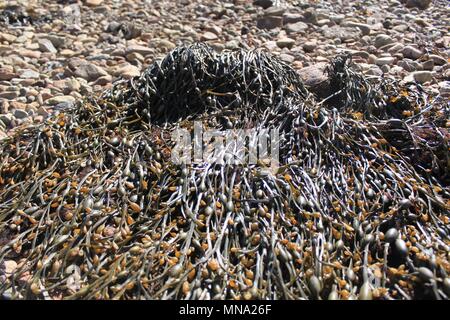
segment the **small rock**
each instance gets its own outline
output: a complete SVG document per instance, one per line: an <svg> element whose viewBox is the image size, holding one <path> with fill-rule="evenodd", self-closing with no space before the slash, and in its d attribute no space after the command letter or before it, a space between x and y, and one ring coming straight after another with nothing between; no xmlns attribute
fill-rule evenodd
<svg viewBox="0 0 450 320"><path fill-rule="evenodd" d="M46 104L51 105L56 105L65 103L66 104L71 105L75 103L75 98L71 96L67 96L57 96L50 98L46 100Z"/></svg>
<svg viewBox="0 0 450 320"><path fill-rule="evenodd" d="M295 57L289 54L288 54L283 53L279 55L279 58L283 61L287 63L292 63L295 59Z"/></svg>
<svg viewBox="0 0 450 320"><path fill-rule="evenodd" d="M433 70L434 66L434 61L432 59L428 59L430 60L425 61L421 64L424 71L425 70Z"/></svg>
<svg viewBox="0 0 450 320"><path fill-rule="evenodd" d="M15 109L13 114L16 119L23 119L28 117L29 115L25 110L17 109Z"/></svg>
<svg viewBox="0 0 450 320"><path fill-rule="evenodd" d="M402 51L403 56L406 58L414 59L414 60L419 58L422 54L422 52L418 49L414 47L410 46L405 46Z"/></svg>
<svg viewBox="0 0 450 320"><path fill-rule="evenodd" d="M144 56L148 54L152 54L154 53L154 49L145 46L139 45L132 45L127 47L126 52L127 54L135 52L140 54Z"/></svg>
<svg viewBox="0 0 450 320"><path fill-rule="evenodd" d="M303 82L307 88L321 97L327 97L329 94L329 85L328 78L325 71L327 63L323 62L315 65L310 66L302 68L298 72Z"/></svg>
<svg viewBox="0 0 450 320"><path fill-rule="evenodd" d="M10 43L14 42L17 38L17 37L11 34L5 33L0 33L0 41L6 41Z"/></svg>
<svg viewBox="0 0 450 320"><path fill-rule="evenodd" d="M361 37L361 32L359 29L355 28L347 27L333 26L325 29L324 28L323 33L326 38L333 39L339 39L343 41L354 39Z"/></svg>
<svg viewBox="0 0 450 320"><path fill-rule="evenodd" d="M111 75L106 75L97 79L93 84L94 85L104 86L112 82L112 78Z"/></svg>
<svg viewBox="0 0 450 320"><path fill-rule="evenodd" d="M0 115L0 121L4 123L3 124L7 127L9 127L12 122L13 118L11 114L4 114Z"/></svg>
<svg viewBox="0 0 450 320"><path fill-rule="evenodd" d="M164 39L160 39L158 43L158 48L160 48L166 50L170 50L175 48L177 46L172 42L171 41ZM142 52L137 52L140 53Z"/></svg>
<svg viewBox="0 0 450 320"><path fill-rule="evenodd" d="M446 59L438 55L432 54L428 56L430 57L428 58L432 59L435 65L445 65L447 63Z"/></svg>
<svg viewBox="0 0 450 320"><path fill-rule="evenodd" d="M389 65L393 64L394 63L396 59L393 57L381 57L376 60L376 65L380 66Z"/></svg>
<svg viewBox="0 0 450 320"><path fill-rule="evenodd" d="M313 52L316 48L317 47L317 43L314 41L308 41L303 44L303 49L304 51L310 53L308 52Z"/></svg>
<svg viewBox="0 0 450 320"><path fill-rule="evenodd" d="M125 64L120 66L114 70L114 75L116 76L120 76L127 79L131 79L132 78L140 75L140 69L133 65L127 63Z"/></svg>
<svg viewBox="0 0 450 320"><path fill-rule="evenodd" d="M429 71L415 71L417 72L413 72L412 75L413 79L417 82L423 84L423 83L431 81L433 77L432 73Z"/></svg>
<svg viewBox="0 0 450 320"><path fill-rule="evenodd" d="M40 39L39 41L38 39L39 50L43 52L45 52L56 53L57 51L56 49L50 40L46 39Z"/></svg>
<svg viewBox="0 0 450 320"><path fill-rule="evenodd" d="M82 62L74 71L74 75L78 77L82 78L88 81L94 81L100 77L103 76L108 75L106 71L100 67L94 64L87 62Z"/></svg>
<svg viewBox="0 0 450 320"><path fill-rule="evenodd" d="M443 81L438 83L439 91L440 95L444 97L450 97L450 81Z"/></svg>
<svg viewBox="0 0 450 320"><path fill-rule="evenodd" d="M285 13L283 16L283 22L284 24L288 24L300 22L304 20L304 16L302 14L294 13Z"/></svg>
<svg viewBox="0 0 450 320"><path fill-rule="evenodd" d="M394 42L394 41L389 35L381 34L375 38L374 44L376 48L379 48L388 44L390 44Z"/></svg>
<svg viewBox="0 0 450 320"><path fill-rule="evenodd" d="M43 35L42 39L46 39L50 41L53 45L55 48L59 48L63 46L65 44L66 38L64 37L52 34L49 34L44 36Z"/></svg>
<svg viewBox="0 0 450 320"><path fill-rule="evenodd" d="M74 78L69 78L65 80L65 89L66 87L68 92L74 91L78 91L80 88L80 84L78 80Z"/></svg>
<svg viewBox="0 0 450 320"><path fill-rule="evenodd" d="M358 23L350 21L351 22L347 22L342 26L355 27L356 27L360 29L363 35L369 35L371 30L370 26L366 24L360 23Z"/></svg>
<svg viewBox="0 0 450 320"><path fill-rule="evenodd" d="M91 6L98 6L102 4L103 2L103 0L86 0L86 5Z"/></svg>
<svg viewBox="0 0 450 320"><path fill-rule="evenodd" d="M3 91L5 92L0 92L0 98L10 100L16 99L19 95L19 92L17 91Z"/></svg>
<svg viewBox="0 0 450 320"><path fill-rule="evenodd" d="M257 28L262 29L272 29L280 27L280 29L283 25L283 18L278 16L262 16L264 17L260 17L257 21Z"/></svg>
<svg viewBox="0 0 450 320"><path fill-rule="evenodd" d="M281 48L292 48L295 43L295 40L290 38L284 38L277 40L277 46Z"/></svg>
<svg viewBox="0 0 450 320"><path fill-rule="evenodd" d="M304 12L303 10L304 21L308 23L317 24L317 15L316 11L313 7L309 7L311 8L307 8Z"/></svg>
<svg viewBox="0 0 450 320"><path fill-rule="evenodd" d="M401 0L401 2L405 3L407 7L411 7L409 8L415 7L421 9L425 10L424 9L428 8L431 3L431 0Z"/></svg>
<svg viewBox="0 0 450 320"><path fill-rule="evenodd" d="M308 29L308 25L306 23L302 22L295 22L297 23L288 24L285 28L286 32L289 33L296 33L304 31Z"/></svg>
<svg viewBox="0 0 450 320"><path fill-rule="evenodd" d="M254 0L253 3L253 5L262 7L262 8L266 9L272 6L273 4L273 0Z"/></svg>
<svg viewBox="0 0 450 320"><path fill-rule="evenodd" d="M375 66L373 66L369 69L368 69L366 73L367 75L376 76L381 76L383 75L383 71L377 66L373 65Z"/></svg>
<svg viewBox="0 0 450 320"><path fill-rule="evenodd" d="M33 71L35 70L27 69L25 71L24 69L20 75L20 78L27 79L39 79L40 75L39 72Z"/></svg>
<svg viewBox="0 0 450 320"><path fill-rule="evenodd" d="M5 68L0 68L0 80L4 81L2 80L8 81L16 77L16 74L13 72Z"/></svg>
<svg viewBox="0 0 450 320"><path fill-rule="evenodd" d="M50 115L50 114L45 107L42 106L38 108L37 113L40 116L46 117Z"/></svg>
<svg viewBox="0 0 450 320"><path fill-rule="evenodd" d="M203 33L200 38L201 41L208 41L217 40L218 38L218 37L215 33L207 31Z"/></svg>

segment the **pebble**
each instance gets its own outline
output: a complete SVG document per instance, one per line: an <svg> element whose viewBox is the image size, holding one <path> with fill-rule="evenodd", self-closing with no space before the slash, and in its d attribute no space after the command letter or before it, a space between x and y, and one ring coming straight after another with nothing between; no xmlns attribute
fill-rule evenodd
<svg viewBox="0 0 450 320"><path fill-rule="evenodd" d="M253 3L255 6L259 6L265 9L266 9L272 6L274 1L272 0L254 0Z"/></svg>
<svg viewBox="0 0 450 320"><path fill-rule="evenodd" d="M75 98L71 96L67 96L67 95L65 96L55 96L46 100L46 104L53 106L56 105L65 103L67 104L71 104L75 103Z"/></svg>
<svg viewBox="0 0 450 320"><path fill-rule="evenodd" d="M376 48L379 48L388 44L390 44L394 42L394 41L389 35L381 34L375 37L374 44Z"/></svg>
<svg viewBox="0 0 450 320"><path fill-rule="evenodd" d="M410 46L407 46L403 48L401 52L405 58L415 59L414 60L419 58L422 54L422 52L418 49L414 47Z"/></svg>
<svg viewBox="0 0 450 320"><path fill-rule="evenodd" d="M17 109L15 109L13 113L14 117L17 119L24 119L28 117L29 115L25 110Z"/></svg>
<svg viewBox="0 0 450 320"><path fill-rule="evenodd" d="M376 60L376 64L379 66L390 65L394 63L396 59L393 57L381 57Z"/></svg>
<svg viewBox="0 0 450 320"><path fill-rule="evenodd" d="M30 69L26 69L28 70L23 70L20 75L20 78L29 79L39 79L40 75L40 73Z"/></svg>
<svg viewBox="0 0 450 320"><path fill-rule="evenodd" d="M303 49L304 51L310 53L308 52L312 52L316 49L317 45L316 41L308 41L303 44Z"/></svg>
<svg viewBox="0 0 450 320"><path fill-rule="evenodd" d="M208 41L217 40L218 38L217 34L212 32L207 31L202 34L200 39L202 40L200 41Z"/></svg>
<svg viewBox="0 0 450 320"><path fill-rule="evenodd" d="M352 27L356 27L360 29L363 35L369 35L371 31L371 29L369 25L362 23L358 23L350 21L342 25L345 26Z"/></svg>
<svg viewBox="0 0 450 320"><path fill-rule="evenodd" d="M414 80L415 81L422 84L426 82L431 81L433 77L432 72L428 71L416 71L411 74Z"/></svg>
<svg viewBox="0 0 450 320"><path fill-rule="evenodd" d="M290 38L284 38L277 40L277 46L281 48L292 48L295 43L295 40Z"/></svg>
<svg viewBox="0 0 450 320"><path fill-rule="evenodd" d="M82 62L73 72L75 76L82 78L88 81L93 81L102 76L108 75L108 73L102 68L92 63L86 62Z"/></svg>
<svg viewBox="0 0 450 320"><path fill-rule="evenodd" d="M444 58L438 55L432 54L428 56L430 57L428 58L432 59L435 65L445 65L447 62L448 61Z"/></svg>
<svg viewBox="0 0 450 320"><path fill-rule="evenodd" d="M39 50L43 52L45 52L56 53L57 51L56 49L50 40L46 39L40 39L39 41L38 39Z"/></svg>
<svg viewBox="0 0 450 320"><path fill-rule="evenodd" d="M145 56L145 55L154 53L154 49L152 49L146 46L138 45L131 45L126 48L126 52L127 54L131 53L135 53L134 52L142 55Z"/></svg>
<svg viewBox="0 0 450 320"><path fill-rule="evenodd" d="M264 17L260 17L257 21L257 28L262 29L268 29L281 28L283 25L283 18L278 16L262 16Z"/></svg>

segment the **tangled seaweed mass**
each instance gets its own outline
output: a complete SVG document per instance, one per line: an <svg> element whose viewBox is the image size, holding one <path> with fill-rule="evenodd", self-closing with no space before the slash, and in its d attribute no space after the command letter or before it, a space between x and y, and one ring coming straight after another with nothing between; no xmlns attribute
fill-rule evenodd
<svg viewBox="0 0 450 320"><path fill-rule="evenodd" d="M0 283L0 294L8 298L126 299L446 299L450 297L449 107L446 102L429 96L416 84L402 85L384 78L366 78L349 68L352 61L341 55L328 66L328 96L323 99L307 90L293 69L262 51L225 51L219 54L202 43L174 49L163 61L154 63L136 79L118 82L99 98L88 97L74 108L50 117L45 124L25 128L0 143L0 260L16 260L18 265L14 275ZM170 133L177 128L192 129L193 120L202 121L205 128L278 128L281 135L278 170L274 172L263 171L264 163L245 165L198 163L183 166L174 164L170 157L174 143Z"/></svg>

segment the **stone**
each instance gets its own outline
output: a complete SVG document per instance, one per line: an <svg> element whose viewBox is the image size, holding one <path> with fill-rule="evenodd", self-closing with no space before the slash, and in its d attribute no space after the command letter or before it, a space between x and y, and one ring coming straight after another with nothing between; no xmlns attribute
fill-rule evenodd
<svg viewBox="0 0 450 320"><path fill-rule="evenodd" d="M356 27L360 29L363 35L369 35L371 31L371 29L369 25L361 23L353 22L354 21L350 21L343 24L343 26L352 27Z"/></svg>
<svg viewBox="0 0 450 320"><path fill-rule="evenodd" d="M35 50L23 49L19 49L17 52L19 56L31 58L38 59L41 57L42 53L42 52Z"/></svg>
<svg viewBox="0 0 450 320"><path fill-rule="evenodd" d="M91 6L98 6L102 4L103 2L103 0L86 0L86 5Z"/></svg>
<svg viewBox="0 0 450 320"><path fill-rule="evenodd" d="M106 75L97 79L93 84L94 85L104 86L112 82L112 78L111 75Z"/></svg>
<svg viewBox="0 0 450 320"><path fill-rule="evenodd" d="M0 98L10 100L15 99L19 96L19 92L17 91L3 91L5 92L0 92Z"/></svg>
<svg viewBox="0 0 450 320"><path fill-rule="evenodd" d="M423 70L433 70L434 66L434 61L431 59L425 61L421 63Z"/></svg>
<svg viewBox="0 0 450 320"><path fill-rule="evenodd" d="M407 8L408 7L411 8L415 7L423 10L428 8L431 3L431 0L401 0L401 2L405 3Z"/></svg>
<svg viewBox="0 0 450 320"><path fill-rule="evenodd" d="M414 60L420 58L418 57L422 56L422 52L418 49L414 47L410 46L405 46L402 50L401 52L405 58L409 58Z"/></svg>
<svg viewBox="0 0 450 320"><path fill-rule="evenodd" d="M60 48L60 47L64 46L65 42L66 42L66 38L64 37L52 34L48 34L48 35L43 36L40 38L49 40L53 45L56 48Z"/></svg>
<svg viewBox="0 0 450 320"><path fill-rule="evenodd" d="M25 69L27 70L23 70L20 75L20 78L27 79L39 79L40 77L40 73L36 71L29 69Z"/></svg>
<svg viewBox="0 0 450 320"><path fill-rule="evenodd" d="M262 8L266 9L272 6L273 4L273 0L254 0L253 3L253 5L262 7Z"/></svg>
<svg viewBox="0 0 450 320"><path fill-rule="evenodd" d="M175 48L177 46L174 43L168 40L164 39L160 39L158 43L158 48L160 48L166 50L170 50ZM140 53L142 52L137 52Z"/></svg>
<svg viewBox="0 0 450 320"><path fill-rule="evenodd" d="M329 80L326 73L326 69L327 63L322 62L317 64L303 68L298 71L300 77L307 88L316 94L320 97L327 97L329 92Z"/></svg>
<svg viewBox="0 0 450 320"><path fill-rule="evenodd" d="M367 70L366 73L367 75L376 76L381 76L383 75L383 71L377 66L373 66Z"/></svg>
<svg viewBox="0 0 450 320"><path fill-rule="evenodd" d="M295 40L290 38L282 38L276 41L277 45L280 48L292 48L295 43Z"/></svg>
<svg viewBox="0 0 450 320"><path fill-rule="evenodd" d="M209 31L203 32L200 38L201 41L208 41L217 40L218 38L217 34L214 33Z"/></svg>
<svg viewBox="0 0 450 320"><path fill-rule="evenodd" d="M144 56L148 54L153 54L155 50L146 46L138 45L131 45L126 48L126 52L127 54L135 52L140 54Z"/></svg>
<svg viewBox="0 0 450 320"><path fill-rule="evenodd" d="M115 76L120 76L127 79L132 79L130 78L136 77L140 75L140 69L137 67L133 65L127 63L122 65L121 65L113 71Z"/></svg>
<svg viewBox="0 0 450 320"><path fill-rule="evenodd" d="M302 22L295 22L297 23L293 23L286 25L285 29L287 33L298 33L304 31L308 29L308 25L306 23Z"/></svg>
<svg viewBox="0 0 450 320"><path fill-rule="evenodd" d="M0 41L6 41L10 43L14 42L17 38L17 37L11 34L5 33L0 33Z"/></svg>
<svg viewBox="0 0 450 320"><path fill-rule="evenodd" d="M427 82L431 81L433 77L431 72L429 71L416 71L411 74L414 80L415 81L422 84L426 82Z"/></svg>
<svg viewBox="0 0 450 320"><path fill-rule="evenodd" d="M314 51L316 49L317 45L316 41L308 41L304 43L303 46L302 45L304 51L309 53Z"/></svg>
<svg viewBox="0 0 450 320"><path fill-rule="evenodd" d="M309 23L316 24L318 20L317 15L317 14L316 10L312 7L310 7L303 11L304 21L305 22Z"/></svg>
<svg viewBox="0 0 450 320"><path fill-rule="evenodd" d="M8 68L0 68L0 80L4 81L8 81L16 77L17 75L13 72L12 71L7 69Z"/></svg>
<svg viewBox="0 0 450 320"><path fill-rule="evenodd" d="M50 113L47 108L46 108L42 106L37 109L37 113L39 116L46 117L50 115Z"/></svg>
<svg viewBox="0 0 450 320"><path fill-rule="evenodd" d="M283 25L283 18L278 16L265 16L258 18L258 19L256 24L258 29L268 29L281 28Z"/></svg>
<svg viewBox="0 0 450 320"><path fill-rule="evenodd" d="M264 16L277 16L282 17L284 15L285 11L286 10L282 7L273 7L266 10L265 9Z"/></svg>
<svg viewBox="0 0 450 320"><path fill-rule="evenodd" d="M0 121L7 127L9 127L11 124L13 120L13 118L11 114L3 114L1 115L0 116Z"/></svg>
<svg viewBox="0 0 450 320"><path fill-rule="evenodd" d="M19 109L15 109L13 113L13 114L16 119L24 119L28 117L29 115L25 110Z"/></svg>
<svg viewBox="0 0 450 320"><path fill-rule="evenodd" d="M100 67L92 63L86 62L82 62L73 72L76 77L79 77L84 79L88 81L94 81L100 77L103 76L108 75L106 71Z"/></svg>
<svg viewBox="0 0 450 320"><path fill-rule="evenodd" d="M394 40L388 35L384 34L380 34L375 38L374 43L375 47L378 48L382 47L388 44L394 43Z"/></svg>
<svg viewBox="0 0 450 320"><path fill-rule="evenodd" d="M81 87L79 81L77 79L73 78L69 78L65 80L65 89L66 87L68 92L74 91L78 91L80 88Z"/></svg>
<svg viewBox="0 0 450 320"><path fill-rule="evenodd" d="M440 95L444 97L450 97L450 81L442 81L438 83L439 91Z"/></svg>
<svg viewBox="0 0 450 320"><path fill-rule="evenodd" d="M438 55L432 54L428 56L430 57L428 58L432 59L435 65L445 65L447 62L448 61L444 58Z"/></svg>
<svg viewBox="0 0 450 320"><path fill-rule="evenodd" d="M39 49L41 52L45 52L56 53L57 51L56 49L50 40L46 39L42 39L38 40Z"/></svg>
<svg viewBox="0 0 450 320"><path fill-rule="evenodd" d="M394 57L381 57L376 60L376 65L381 66L387 65L391 65L395 62L396 58Z"/></svg>
<svg viewBox="0 0 450 320"><path fill-rule="evenodd" d="M283 16L283 22L284 24L288 24L300 22L304 20L304 16L302 14L296 13L285 13Z"/></svg>
<svg viewBox="0 0 450 320"><path fill-rule="evenodd" d="M75 98L71 96L65 95L67 96L55 96L46 100L46 104L53 106L56 105L62 104L66 104L71 105L75 103Z"/></svg>
<svg viewBox="0 0 450 320"><path fill-rule="evenodd" d="M359 37L361 36L361 32L360 30L356 28L346 27L337 26L333 26L323 30L323 33L326 38L333 39L339 39L343 41L360 38Z"/></svg>
<svg viewBox="0 0 450 320"><path fill-rule="evenodd" d="M292 63L295 59L296 58L292 55L283 53L279 55L279 58L283 61L287 63Z"/></svg>

